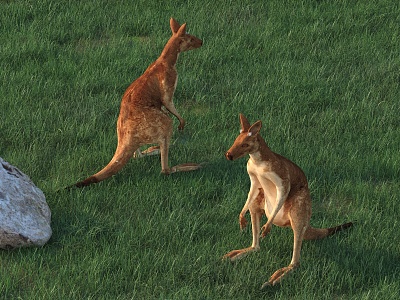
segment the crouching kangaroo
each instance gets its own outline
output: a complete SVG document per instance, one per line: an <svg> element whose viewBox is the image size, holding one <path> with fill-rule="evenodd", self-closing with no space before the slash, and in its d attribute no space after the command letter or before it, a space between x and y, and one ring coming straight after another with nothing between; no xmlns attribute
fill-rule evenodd
<svg viewBox="0 0 400 300"><path fill-rule="evenodd" d="M183 164L170 168L168 164L168 151L173 129L172 120L168 115L164 108L177 117L180 123L178 129L183 130L186 121L180 116L173 103L173 95L176 87L178 75L175 66L180 53L201 47L203 41L186 33L186 23L181 26L171 17L170 24L172 35L158 59L149 66L144 73L129 86L123 95L117 125L118 144L114 155L110 162L99 172L72 186L82 187L105 180L120 171L136 151L137 156L142 156L139 147L148 144L158 144L160 148L152 147L143 153L149 154L160 153L162 173L167 174L179 171L188 171L200 168L199 164Z"/></svg>
<svg viewBox="0 0 400 300"><path fill-rule="evenodd" d="M225 155L228 160L235 160L249 153L250 157L247 164L247 171L251 181L251 185L246 202L239 216L239 222L242 230L246 225L245 213L249 210L251 217L253 241L250 247L229 252L222 258L228 258L233 261L251 252L259 250L260 220L264 212L268 219L267 223L261 228L263 237L269 233L272 224L283 227L291 227L294 234L294 243L292 259L289 265L276 271L262 287L279 283L283 277L299 266L300 253L303 240L320 239L352 226L352 223L346 223L335 227L323 229L314 228L310 226L311 210L311 199L306 177L302 170L297 165L286 158L270 150L266 143L259 133L262 125L261 120L251 125L241 113L240 118L241 132Z"/></svg>

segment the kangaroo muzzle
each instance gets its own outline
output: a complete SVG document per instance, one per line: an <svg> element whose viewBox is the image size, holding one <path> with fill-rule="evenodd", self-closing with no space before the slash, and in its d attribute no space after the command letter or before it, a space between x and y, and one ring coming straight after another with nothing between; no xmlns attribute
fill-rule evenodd
<svg viewBox="0 0 400 300"><path fill-rule="evenodd" d="M226 152L225 156L228 160L232 161L233 159L233 157L230 152Z"/></svg>

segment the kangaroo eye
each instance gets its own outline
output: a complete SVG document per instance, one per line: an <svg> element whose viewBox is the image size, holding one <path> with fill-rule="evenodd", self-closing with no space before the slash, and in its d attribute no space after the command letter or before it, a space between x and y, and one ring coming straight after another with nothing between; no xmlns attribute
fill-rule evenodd
<svg viewBox="0 0 400 300"><path fill-rule="evenodd" d="M249 145L246 143L245 143L240 146L243 148L247 148Z"/></svg>

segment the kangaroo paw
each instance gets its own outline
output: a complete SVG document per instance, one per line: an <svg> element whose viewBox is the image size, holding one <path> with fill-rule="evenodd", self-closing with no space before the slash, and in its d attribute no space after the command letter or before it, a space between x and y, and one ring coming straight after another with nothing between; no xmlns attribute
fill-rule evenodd
<svg viewBox="0 0 400 300"><path fill-rule="evenodd" d="M244 230L245 229L247 225L247 221L245 217L241 214L239 216L239 220L240 230Z"/></svg>
<svg viewBox="0 0 400 300"><path fill-rule="evenodd" d="M184 129L186 121L185 123L185 120L181 119L180 122L179 126L178 127L179 130L182 131Z"/></svg>
<svg viewBox="0 0 400 300"><path fill-rule="evenodd" d="M261 237L265 238L264 237L271 231L271 224L270 224L267 222L266 224L262 226L261 231Z"/></svg>

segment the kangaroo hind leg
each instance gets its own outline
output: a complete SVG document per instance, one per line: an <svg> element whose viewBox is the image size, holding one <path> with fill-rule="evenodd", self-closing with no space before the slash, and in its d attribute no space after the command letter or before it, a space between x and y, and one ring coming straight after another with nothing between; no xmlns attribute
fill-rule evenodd
<svg viewBox="0 0 400 300"><path fill-rule="evenodd" d="M286 267L281 268L274 272L267 282L264 283L261 288L272 285L273 286L280 282L284 277L295 270L295 269L299 267L300 263L300 255L304 233L306 229L305 227L301 228L301 226L297 227L299 228L293 229L294 235L294 244L292 258L291 263Z"/></svg>
<svg viewBox="0 0 400 300"><path fill-rule="evenodd" d="M292 228L294 236L294 242L291 262L288 266L277 270L269 279L268 281L263 284L261 288L272 285L275 285L280 282L283 278L294 270L299 267L300 263L300 255L302 244L304 237L305 233L309 227L309 223L311 215L311 202L307 191L301 191L287 200L292 202L292 205L289 211L289 216L290 224Z"/></svg>

